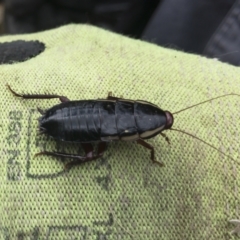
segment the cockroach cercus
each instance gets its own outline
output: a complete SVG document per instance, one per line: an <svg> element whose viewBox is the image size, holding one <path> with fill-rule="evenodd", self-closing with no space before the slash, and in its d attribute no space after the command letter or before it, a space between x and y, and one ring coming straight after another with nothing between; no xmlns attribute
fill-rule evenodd
<svg viewBox="0 0 240 240"><path fill-rule="evenodd" d="M151 151L151 160L156 163L162 166L163 164L155 160L154 151L154 147L144 140L154 137L159 134L163 136L169 144L169 138L161 131L168 129L186 134L202 142L233 160L234 159L211 144L193 135L182 130L172 128L174 120L173 115L186 110L211 101L220 98L233 95L240 96L240 94L230 93L213 98L188 107L172 114L168 111L164 111L152 103L140 100L129 100L115 97L110 93L106 99L70 101L67 97L58 95L40 94L20 94L14 91L7 85L8 89L17 97L25 99L47 99L58 98L62 102L45 111L38 108L38 110L42 116L39 119L39 132L48 135L58 141L77 143L81 144L85 153L85 156L76 155L59 152L55 152L43 151L34 155L46 155L67 158L75 160L64 165L66 168L103 157L108 142L120 140L125 141L134 141ZM98 149L95 155L92 143L98 142Z"/></svg>

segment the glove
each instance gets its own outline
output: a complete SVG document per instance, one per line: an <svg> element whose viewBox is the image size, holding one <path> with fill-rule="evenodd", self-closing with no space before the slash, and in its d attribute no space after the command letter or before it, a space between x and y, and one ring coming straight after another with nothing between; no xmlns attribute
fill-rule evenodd
<svg viewBox="0 0 240 240"><path fill-rule="evenodd" d="M232 95L213 100L175 114L180 110L212 98L228 93L240 93L239 68L202 57L159 47L153 44L135 40L87 25L70 25L60 28L34 34L1 37L0 53L1 61L1 114L2 150L0 171L1 183L0 193L1 227L4 238L14 239L26 236L36 239L201 239L224 239L234 227L227 221L238 218L239 200L237 196L239 185L238 167L240 162L239 155L239 96ZM38 134L38 119L40 115L36 108L47 109L60 103L58 99L40 100L41 99L25 100L13 95L5 85L7 84L17 93L40 94L56 94L65 96L73 100L106 98L110 91L116 96L134 100L145 100L173 113L174 121L173 128L185 131L212 145L212 147L201 141L184 133L168 130L164 131L170 141L170 146L160 134L146 141L155 148L155 156L157 161L164 163L165 168L153 163L150 158L150 151L134 142L111 142L102 158L64 171L65 160L42 155L34 158L35 154L44 150L83 154L83 150L76 144L57 142L47 136Z"/></svg>

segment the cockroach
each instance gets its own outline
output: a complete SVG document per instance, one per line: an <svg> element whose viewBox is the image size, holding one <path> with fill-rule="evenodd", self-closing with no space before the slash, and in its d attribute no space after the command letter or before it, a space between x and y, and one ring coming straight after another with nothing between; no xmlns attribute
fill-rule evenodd
<svg viewBox="0 0 240 240"><path fill-rule="evenodd" d="M48 135L58 141L77 143L81 144L85 153L85 156L74 155L61 152L55 152L43 151L36 154L34 156L43 155L73 159L74 161L70 162L65 165L66 168L86 162L98 159L103 156L108 142L116 141L120 140L125 141L134 141L151 151L151 158L152 162L156 163L163 167L163 164L155 160L154 147L144 140L149 139L159 134L163 136L170 145L169 138L161 131L168 130L177 131L188 135L204 143L233 160L234 159L211 144L193 135L182 130L172 128L174 120L173 115L213 100L228 96L240 96L240 94L230 93L213 98L188 107L174 113L168 111L164 111L157 106L149 102L140 100L131 100L115 97L109 92L107 99L87 100L82 100L70 101L67 97L59 95L41 94L20 94L14 91L7 85L8 89L17 97L25 99L48 99L59 98L61 103L52 107L45 111L38 108L38 110L42 116L39 119L39 133ZM92 143L98 142L98 149L95 155Z"/></svg>

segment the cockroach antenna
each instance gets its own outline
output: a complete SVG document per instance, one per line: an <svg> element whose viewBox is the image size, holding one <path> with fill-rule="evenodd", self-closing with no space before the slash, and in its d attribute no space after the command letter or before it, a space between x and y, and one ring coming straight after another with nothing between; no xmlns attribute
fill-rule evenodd
<svg viewBox="0 0 240 240"><path fill-rule="evenodd" d="M209 99L199 103L193 105L185 108L171 114L177 114L184 111L197 106L204 104L213 100L214 100L225 97L230 96L239 96L240 98L240 94L232 93L228 94L226 94L216 97Z"/></svg>
<svg viewBox="0 0 240 240"><path fill-rule="evenodd" d="M216 150L225 156L231 159L231 160L236 161L236 160L229 155L228 155L213 145L192 134L182 130L173 128L169 128L169 130L180 132L200 141L203 143ZM209 99L196 104L190 106L173 113L173 115L184 111L200 105L204 104L213 100L214 100L225 97L230 96L239 96L240 98L240 94L232 93L228 93L230 94L225 94L220 96Z"/></svg>

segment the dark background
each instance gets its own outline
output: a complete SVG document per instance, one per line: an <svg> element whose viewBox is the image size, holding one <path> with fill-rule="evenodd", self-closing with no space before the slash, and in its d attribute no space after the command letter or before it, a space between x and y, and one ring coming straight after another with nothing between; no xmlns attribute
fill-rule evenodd
<svg viewBox="0 0 240 240"><path fill-rule="evenodd" d="M4 7L4 13L2 19L2 30L3 34L7 34L30 33L53 28L70 23L87 23L132 37L155 43L159 45L184 51L207 56L238 66L240 66L240 0L143 0L57 0L53 0L49 1L41 0L2 0L1 2Z"/></svg>

